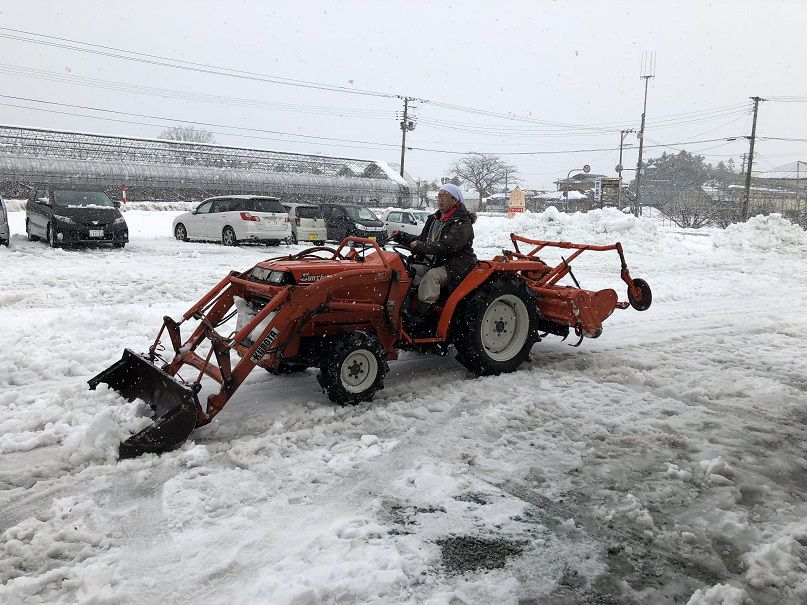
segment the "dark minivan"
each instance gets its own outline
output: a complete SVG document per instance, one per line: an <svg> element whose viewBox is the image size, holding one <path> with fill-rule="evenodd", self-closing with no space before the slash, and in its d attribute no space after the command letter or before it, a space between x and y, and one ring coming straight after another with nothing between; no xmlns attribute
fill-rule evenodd
<svg viewBox="0 0 807 605"><path fill-rule="evenodd" d="M35 188L26 203L26 231L29 240L43 239L52 247L82 244L110 244L122 249L128 241L128 227L119 209L119 204L113 201L102 191L84 188L48 186Z"/></svg>
<svg viewBox="0 0 807 605"><path fill-rule="evenodd" d="M379 245L384 245L389 238L384 223L367 207L352 204L334 203L323 203L321 205L326 224L329 239L339 241L350 235L376 240Z"/></svg>

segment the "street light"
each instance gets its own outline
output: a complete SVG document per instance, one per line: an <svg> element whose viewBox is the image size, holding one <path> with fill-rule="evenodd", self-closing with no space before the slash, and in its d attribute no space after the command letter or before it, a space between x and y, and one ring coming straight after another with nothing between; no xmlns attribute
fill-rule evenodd
<svg viewBox="0 0 807 605"><path fill-rule="evenodd" d="M579 172L581 171L587 174L590 170L590 166L587 164L581 168L571 169L567 174L567 178L565 184L565 192L564 190L565 195L567 208L568 210L568 202L569 182L571 173L576 171Z"/></svg>

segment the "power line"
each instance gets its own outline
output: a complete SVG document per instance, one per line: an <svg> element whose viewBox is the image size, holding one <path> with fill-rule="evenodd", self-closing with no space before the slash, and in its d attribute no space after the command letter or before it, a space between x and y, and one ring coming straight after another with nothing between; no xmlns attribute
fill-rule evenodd
<svg viewBox="0 0 807 605"><path fill-rule="evenodd" d="M0 37L9 39L102 56L177 69L209 74L305 88L377 97L396 98L394 94L345 87L289 78L194 62L102 45L4 27L0 27L0 32L5 31L45 38L45 40L32 39L12 34L0 33ZM79 44L89 48L83 48L74 44Z"/></svg>
<svg viewBox="0 0 807 605"><path fill-rule="evenodd" d="M327 142L332 145L340 147L367 149L386 149L397 148L397 145L366 141L343 139L328 137L321 137L261 129L223 125L217 125L208 123L200 123L203 125L242 130L267 133L290 137L300 137L314 139L319 141L305 141L290 139L277 139L272 137L258 136L246 134L216 131L210 131L214 134L240 137L254 139L312 144L320 142ZM179 119L128 113L102 109L95 110L151 119L162 120L167 123L160 124L81 114L71 112L6 103L0 103L0 105L5 106L57 114L122 123L154 127L163 127L178 122L198 125L199 123ZM373 147L361 147L339 144L344 142L362 143ZM71 107L83 107L44 101L36 101ZM10 97L7 95L0 95L0 97Z"/></svg>
<svg viewBox="0 0 807 605"><path fill-rule="evenodd" d="M352 94L389 98L401 97L395 94L362 89L358 89L278 76L190 61L135 51L11 28L0 27L0 37L13 40L87 53L160 66L230 77L235 77L262 82ZM489 111L424 99L413 99L449 109L505 119L558 127L575 130L595 130L608 131L606 127L562 123ZM691 115L708 114L708 112L690 112ZM612 123L618 126L624 126L627 122ZM732 105L727 107L719 109L731 109ZM22 36L35 36L28 38Z"/></svg>
<svg viewBox="0 0 807 605"><path fill-rule="evenodd" d="M45 81L93 87L110 91L132 93L186 100L251 107L324 115L337 115L341 117L358 117L370 119L389 119L389 110L352 109L327 106L311 106L292 103L283 103L261 100L168 89L99 79L21 67L0 63L0 73L28 77Z"/></svg>
<svg viewBox="0 0 807 605"><path fill-rule="evenodd" d="M552 155L572 153L582 153L597 152L616 151L620 148L618 147L597 148L543 151L517 152L495 152L496 155ZM727 137L694 141L685 141L665 144L645 145L644 148L669 147L675 145L695 144L722 141L731 142L742 137L738 136L736 137ZM465 155L475 153L480 153L484 154L487 152L471 151L458 151L439 149L432 149L416 147L408 147L407 149L412 150L459 155Z"/></svg>

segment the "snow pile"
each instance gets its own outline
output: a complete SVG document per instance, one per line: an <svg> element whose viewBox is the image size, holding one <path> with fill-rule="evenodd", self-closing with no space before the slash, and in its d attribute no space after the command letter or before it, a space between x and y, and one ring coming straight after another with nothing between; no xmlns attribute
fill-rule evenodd
<svg viewBox="0 0 807 605"><path fill-rule="evenodd" d="M3 199L6 206L7 212L11 213L12 212L24 211L26 206L27 200L23 199Z"/></svg>
<svg viewBox="0 0 807 605"><path fill-rule="evenodd" d="M744 250L758 250L776 252L785 252L807 254L807 233L804 229L784 218L778 213L767 215L760 215L750 218L747 222L728 226L724 231L716 234L713 239L713 244L716 248L725 247Z"/></svg>
<svg viewBox="0 0 807 605"><path fill-rule="evenodd" d="M583 213L579 212L572 214L563 213L552 205L544 211L539 213L526 212L518 214L511 219L504 216L496 217L484 217L484 229L475 228L475 247L510 248L509 236L511 232L528 238L555 241L586 242L599 245L625 241L653 245L659 243L659 234L656 225L649 220L635 217L612 208L598 209Z"/></svg>
<svg viewBox="0 0 807 605"><path fill-rule="evenodd" d="M180 201L174 202L168 202L137 201L133 202L127 202L124 208L128 211L136 210L141 211L180 211L185 212L194 210L199 204L199 202Z"/></svg>
<svg viewBox="0 0 807 605"><path fill-rule="evenodd" d="M156 201L128 201L126 204L121 206L121 210L128 211L134 210L147 211L190 211L195 209L199 204L199 202L181 201L172 202ZM5 201L8 212L14 212L25 211L27 200L23 199L9 199Z"/></svg>
<svg viewBox="0 0 807 605"><path fill-rule="evenodd" d="M686 605L744 605L748 604L747 595L745 591L727 584L718 584L705 591L697 590L691 597Z"/></svg>
<svg viewBox="0 0 807 605"><path fill-rule="evenodd" d="M771 541L759 546L744 556L747 567L746 578L752 586L762 587L767 586L780 587L784 586L793 587L802 597L807 598L807 528L807 522L802 522L788 527L777 537Z"/></svg>

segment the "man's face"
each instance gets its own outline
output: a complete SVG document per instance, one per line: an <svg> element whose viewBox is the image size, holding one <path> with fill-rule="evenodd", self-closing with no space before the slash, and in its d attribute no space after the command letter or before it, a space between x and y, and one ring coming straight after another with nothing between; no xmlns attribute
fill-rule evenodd
<svg viewBox="0 0 807 605"><path fill-rule="evenodd" d="M444 190L438 191L437 200L437 207L441 214L444 214L451 210L457 202L457 201L451 194Z"/></svg>

